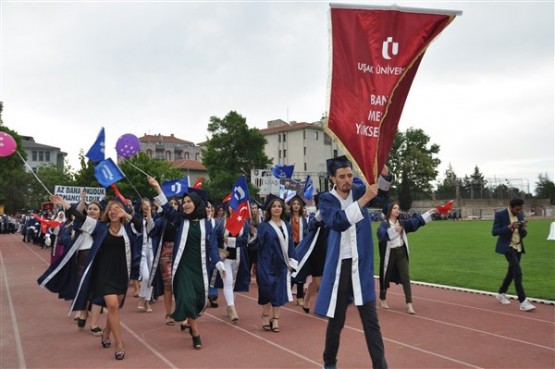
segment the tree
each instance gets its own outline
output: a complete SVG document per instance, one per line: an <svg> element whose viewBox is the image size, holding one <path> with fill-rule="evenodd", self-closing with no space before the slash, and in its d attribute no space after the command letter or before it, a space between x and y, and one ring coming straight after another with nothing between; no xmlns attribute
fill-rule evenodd
<svg viewBox="0 0 555 369"><path fill-rule="evenodd" d="M438 185L437 189L437 193L438 199L459 199L459 189L461 184L461 180L457 176L454 171L450 163L445 173L445 177L442 183Z"/></svg>
<svg viewBox="0 0 555 369"><path fill-rule="evenodd" d="M463 182L463 186L465 193L470 194L470 199L478 198L482 199L485 195L487 182L477 166L475 166L474 173L470 177L466 175Z"/></svg>
<svg viewBox="0 0 555 369"><path fill-rule="evenodd" d="M536 198L549 198L551 204L555 204L555 184L549 177L547 173L541 174L541 172L538 176L538 182L536 182Z"/></svg>
<svg viewBox="0 0 555 369"><path fill-rule="evenodd" d="M56 185L60 185L71 186L75 185L74 177L67 166L64 166L64 170L60 170L53 164L46 166L41 166L37 168L36 178L30 173L27 175L31 178L28 183L29 195L29 203L32 208L39 208L41 203L49 201L49 194L46 189L53 194Z"/></svg>
<svg viewBox="0 0 555 369"><path fill-rule="evenodd" d="M211 135L202 151L203 162L209 173L210 179L205 186L214 202L219 202L229 193L235 181L242 175L249 176L252 169L264 168L272 162L264 153L264 147L267 142L264 136L255 128L249 128L244 117L234 111L230 111L223 119L215 116L211 116L208 130ZM249 184L251 196L255 195L256 189Z"/></svg>
<svg viewBox="0 0 555 369"><path fill-rule="evenodd" d="M429 144L430 137L426 135L422 129L408 128L405 133L399 131L395 137L388 164L391 170L401 182L398 185L399 191L406 193L403 197L407 199L404 203L400 205L403 210L408 210L412 204L412 200L426 199L431 198L432 190L432 181L434 181L438 174L437 168L441 161L433 156L439 153L440 146L436 144Z"/></svg>

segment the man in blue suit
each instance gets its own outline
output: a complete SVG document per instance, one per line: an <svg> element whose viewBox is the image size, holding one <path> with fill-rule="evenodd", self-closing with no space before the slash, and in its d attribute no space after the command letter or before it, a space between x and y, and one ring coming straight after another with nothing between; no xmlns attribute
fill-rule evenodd
<svg viewBox="0 0 555 369"><path fill-rule="evenodd" d="M508 208L495 213L494 223L492 230L492 234L498 237L496 248L496 252L503 254L508 262L508 268L507 273L500 287L496 297L502 304L506 305L510 304L510 300L506 296L506 291L514 279L515 287L520 304L520 310L525 311L532 311L536 307L530 303L527 298L522 283L522 271L520 265L521 256L525 253L523 241L527 234L526 224L522 210L524 201L521 199L512 199L509 204Z"/></svg>

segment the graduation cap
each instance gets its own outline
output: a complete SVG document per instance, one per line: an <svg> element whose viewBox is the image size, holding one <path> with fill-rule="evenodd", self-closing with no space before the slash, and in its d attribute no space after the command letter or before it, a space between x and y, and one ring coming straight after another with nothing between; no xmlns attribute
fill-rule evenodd
<svg viewBox="0 0 555 369"><path fill-rule="evenodd" d="M302 197L298 194L294 194L294 195L286 199L286 201L285 201L287 205L291 205L291 204L294 199L298 199L303 207L306 206L306 203Z"/></svg>
<svg viewBox="0 0 555 369"><path fill-rule="evenodd" d="M327 173L329 177L335 176L336 170L340 168L344 168L347 167L352 168L352 163L347 159L348 158L344 155L338 157L332 158L326 160Z"/></svg>
<svg viewBox="0 0 555 369"><path fill-rule="evenodd" d="M269 207L271 203L273 203L274 200L277 199L282 202L282 205L285 205L283 200L279 197L275 195L270 193L267 197L262 207L263 210L268 211L270 210Z"/></svg>
<svg viewBox="0 0 555 369"><path fill-rule="evenodd" d="M249 204L250 202L251 207L253 205L258 205L256 206L260 209L262 208L262 204L261 204L257 201L254 199L250 199Z"/></svg>

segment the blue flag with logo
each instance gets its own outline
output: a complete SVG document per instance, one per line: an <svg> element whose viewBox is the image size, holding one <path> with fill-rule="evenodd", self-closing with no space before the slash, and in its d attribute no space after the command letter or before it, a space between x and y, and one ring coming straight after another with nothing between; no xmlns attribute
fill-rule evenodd
<svg viewBox="0 0 555 369"><path fill-rule="evenodd" d="M104 127L102 127L98 135L96 140L93 144L88 151L85 156L95 163L101 162L101 161L105 160L105 134Z"/></svg>
<svg viewBox="0 0 555 369"><path fill-rule="evenodd" d="M304 197L308 200L312 199L312 198L314 194L314 188L313 183L310 177L311 176L307 176L305 183L304 190Z"/></svg>
<svg viewBox="0 0 555 369"><path fill-rule="evenodd" d="M291 178L294 171L294 164L292 165L286 165L276 164L272 169L272 174L277 178Z"/></svg>
<svg viewBox="0 0 555 369"><path fill-rule="evenodd" d="M167 198L178 196L181 196L188 191L189 184L188 177L184 177L179 179L175 180L166 181L161 184L162 191Z"/></svg>
<svg viewBox="0 0 555 369"><path fill-rule="evenodd" d="M112 184L117 182L125 177L123 173L117 165L113 161L111 158L109 158L98 163L94 168L94 174L97 180L102 187L108 187Z"/></svg>

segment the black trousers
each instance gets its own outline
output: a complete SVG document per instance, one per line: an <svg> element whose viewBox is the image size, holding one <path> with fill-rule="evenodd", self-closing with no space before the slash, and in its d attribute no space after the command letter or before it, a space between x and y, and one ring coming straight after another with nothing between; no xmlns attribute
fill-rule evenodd
<svg viewBox="0 0 555 369"><path fill-rule="evenodd" d="M520 253L516 250L514 248L510 247L508 251L505 253L505 257L508 262L508 268L507 273L498 292L501 293L506 293L512 281L514 280L516 290L518 298L520 302L524 301L526 297L522 283L522 273L520 263L522 253Z"/></svg>
<svg viewBox="0 0 555 369"><path fill-rule="evenodd" d="M339 348L341 332L344 326L349 300L353 295L351 271L352 259L345 259L341 261L341 268L335 313L333 318L329 318L327 327L325 343L325 348L323 356L325 366L335 366L337 361L337 355ZM384 347L374 300L361 306L357 306L362 323L367 346L372 362L374 369L387 369L387 364L385 358Z"/></svg>

